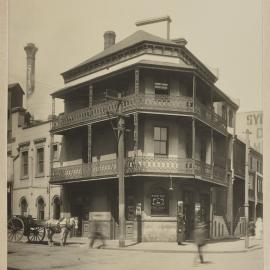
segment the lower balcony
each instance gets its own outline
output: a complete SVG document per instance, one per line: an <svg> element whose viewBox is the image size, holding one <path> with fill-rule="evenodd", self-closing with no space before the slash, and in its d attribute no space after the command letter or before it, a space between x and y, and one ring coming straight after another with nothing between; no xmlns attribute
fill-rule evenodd
<svg viewBox="0 0 270 270"><path fill-rule="evenodd" d="M157 157L144 156L140 156L136 157L130 157L125 160L125 175L128 176L144 175L165 176L194 177L221 185L227 185L225 168L214 166L213 168L212 166L196 160L195 163L193 159L179 158ZM59 184L66 182L77 181L81 179L97 179L102 178L117 177L117 159L102 161L95 162L60 167L52 169L51 184L55 183Z"/></svg>

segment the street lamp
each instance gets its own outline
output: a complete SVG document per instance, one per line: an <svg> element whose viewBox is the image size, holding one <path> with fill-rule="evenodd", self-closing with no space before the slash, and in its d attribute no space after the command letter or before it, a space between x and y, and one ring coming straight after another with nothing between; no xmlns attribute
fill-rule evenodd
<svg viewBox="0 0 270 270"><path fill-rule="evenodd" d="M244 203L245 211L245 224L246 222L245 231L245 248L248 249L249 245L249 238L248 233L249 225L248 227L249 221L249 180L249 155L250 143L249 136L251 133L248 129L244 132L246 136L246 146L245 165L245 205Z"/></svg>

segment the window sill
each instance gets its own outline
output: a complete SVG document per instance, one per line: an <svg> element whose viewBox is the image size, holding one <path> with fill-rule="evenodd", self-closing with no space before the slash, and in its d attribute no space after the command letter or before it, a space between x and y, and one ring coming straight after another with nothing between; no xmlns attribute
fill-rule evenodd
<svg viewBox="0 0 270 270"><path fill-rule="evenodd" d="M29 180L29 176L23 176L19 179L22 180Z"/></svg>
<svg viewBox="0 0 270 270"><path fill-rule="evenodd" d="M44 178L45 176L45 174L39 174L41 175L36 175L35 178Z"/></svg>

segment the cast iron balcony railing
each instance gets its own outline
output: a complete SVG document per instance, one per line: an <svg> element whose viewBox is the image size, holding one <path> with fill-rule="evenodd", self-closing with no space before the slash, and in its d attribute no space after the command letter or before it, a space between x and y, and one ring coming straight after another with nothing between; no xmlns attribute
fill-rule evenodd
<svg viewBox="0 0 270 270"><path fill-rule="evenodd" d="M245 176L245 162L241 162L236 160L234 160L234 165L233 163L234 169L234 173L238 176L242 177L243 179Z"/></svg>
<svg viewBox="0 0 270 270"><path fill-rule="evenodd" d="M197 176L212 182L226 185L226 175L225 168L222 168L214 166L212 170L212 166L196 160L195 163L193 159L180 158L176 158L144 156L139 156L137 157L130 157L125 160L125 172L126 176L133 175L148 175L167 176L171 175L182 176ZM107 177L117 177L117 160L110 160L74 165L55 168L52 171L51 183L57 183L81 179Z"/></svg>
<svg viewBox="0 0 270 270"><path fill-rule="evenodd" d="M217 114L209 108L196 99L195 102L195 114L199 119L208 123L222 131L224 131L227 129L226 120L221 117L221 116Z"/></svg>
<svg viewBox="0 0 270 270"><path fill-rule="evenodd" d="M193 101L191 97L164 95L134 94L123 98L123 113L131 113L134 111L163 112L184 113L193 114ZM55 131L79 125L82 125L87 122L96 121L101 121L108 118L107 112L116 111L117 106L117 102L113 100L109 100L92 106L67 113L63 113L54 119L52 129ZM226 124L225 120L196 100L195 105L195 116L213 126L223 132L226 132Z"/></svg>

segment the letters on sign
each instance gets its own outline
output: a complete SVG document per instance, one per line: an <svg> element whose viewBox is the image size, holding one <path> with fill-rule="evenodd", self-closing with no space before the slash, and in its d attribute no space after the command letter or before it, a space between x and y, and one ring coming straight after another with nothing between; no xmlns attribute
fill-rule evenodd
<svg viewBox="0 0 270 270"><path fill-rule="evenodd" d="M262 113L259 113L255 114L251 114L247 115L247 125L262 125Z"/></svg>

